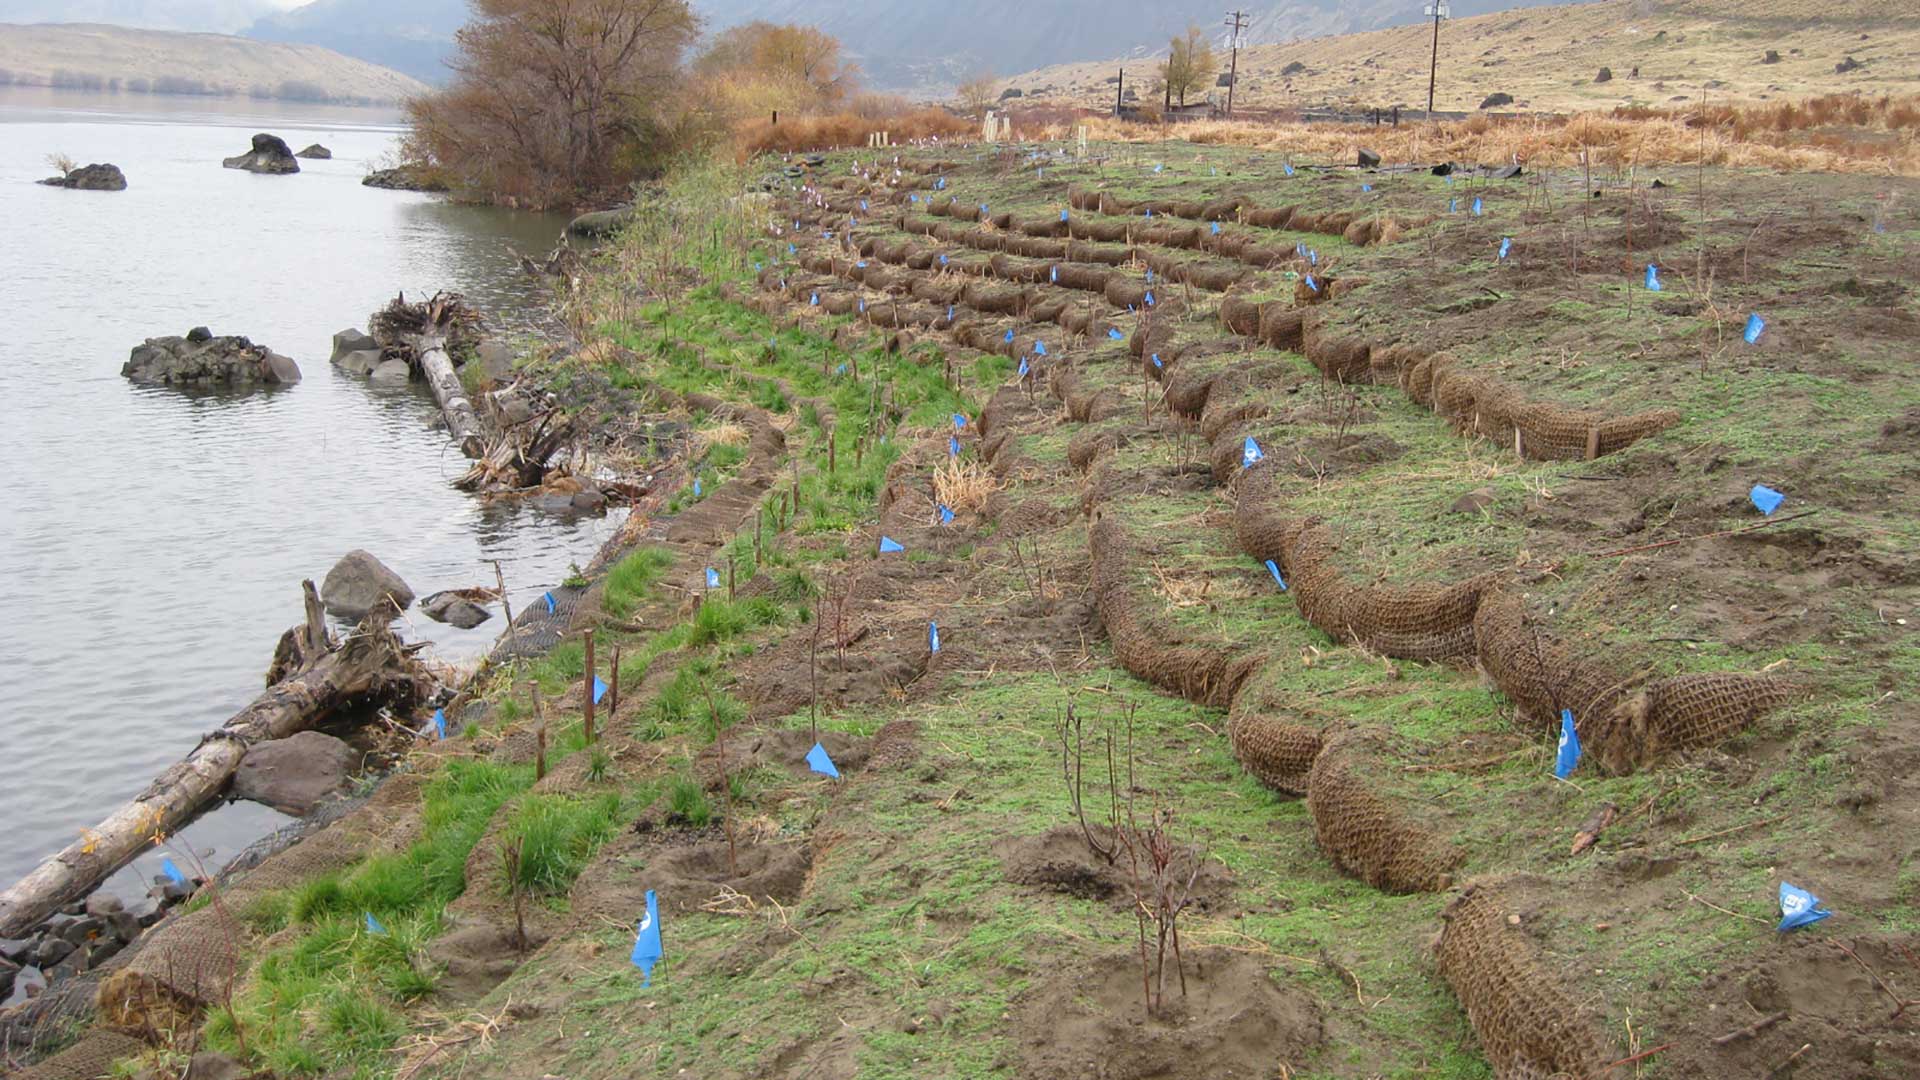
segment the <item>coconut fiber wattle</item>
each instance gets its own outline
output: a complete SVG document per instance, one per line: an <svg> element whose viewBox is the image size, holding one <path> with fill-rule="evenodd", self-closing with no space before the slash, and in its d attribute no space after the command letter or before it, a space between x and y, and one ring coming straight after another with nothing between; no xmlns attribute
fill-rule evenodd
<svg viewBox="0 0 1920 1080"><path fill-rule="evenodd" d="M1791 687L1784 681L1770 676L1733 673L1703 673L1671 677L1652 682L1614 704L1608 716L1590 735L1583 729L1582 740L1606 772L1627 773L1675 753L1718 746L1790 699Z"/></svg>
<svg viewBox="0 0 1920 1080"><path fill-rule="evenodd" d="M1424 824L1415 807L1404 802L1405 776L1391 738L1383 730L1352 729L1327 736L1308 773L1307 802L1319 846L1338 867L1383 891L1398 893L1441 891L1451 885L1453 871L1465 857L1463 851Z"/></svg>
<svg viewBox="0 0 1920 1080"><path fill-rule="evenodd" d="M1516 709L1517 719L1534 734L1551 735L1559 732L1561 710L1573 712L1578 732L1584 743L1600 725L1599 721L1625 692L1626 681L1611 671L1579 655L1568 643L1529 620L1522 600L1510 593L1495 589L1483 596L1474 620L1475 649L1481 669Z"/></svg>
<svg viewBox="0 0 1920 1080"><path fill-rule="evenodd" d="M1548 1080L1594 1076L1610 1061L1592 1017L1555 974L1553 962L1519 924L1519 916L1504 899L1498 883L1478 883L1469 886L1442 911L1443 926L1435 949L1438 970L1463 1006L1497 1080Z"/></svg>

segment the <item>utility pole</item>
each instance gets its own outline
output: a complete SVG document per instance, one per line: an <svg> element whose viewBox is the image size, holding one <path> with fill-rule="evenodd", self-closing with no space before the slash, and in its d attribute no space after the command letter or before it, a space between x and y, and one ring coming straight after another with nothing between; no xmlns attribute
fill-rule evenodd
<svg viewBox="0 0 1920 1080"><path fill-rule="evenodd" d="M1240 35L1247 25L1246 13L1237 10L1229 13L1226 24L1231 30L1231 58L1226 115L1231 117L1235 91L1237 87L1237 54L1240 43Z"/></svg>
<svg viewBox="0 0 1920 1080"><path fill-rule="evenodd" d="M1434 0L1425 6L1423 13L1433 19L1434 25L1428 107L1428 120L1433 118L1435 98L1435 88L1437 77L1437 55L1438 39L1441 20L1450 16L1450 5L1444 0Z"/></svg>
<svg viewBox="0 0 1920 1080"><path fill-rule="evenodd" d="M1124 93L1124 67L1120 67L1116 88L1116 101L1114 114L1116 118L1121 116L1123 107Z"/></svg>

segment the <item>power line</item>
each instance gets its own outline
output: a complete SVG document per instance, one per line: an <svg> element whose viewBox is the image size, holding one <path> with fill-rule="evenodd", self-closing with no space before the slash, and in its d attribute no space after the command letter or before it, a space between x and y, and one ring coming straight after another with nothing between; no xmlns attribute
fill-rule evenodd
<svg viewBox="0 0 1920 1080"><path fill-rule="evenodd" d="M1231 29L1231 61L1228 88L1229 92L1227 102L1226 115L1231 116L1235 91L1237 87L1237 55L1240 44L1240 34L1248 25L1246 13L1237 10L1229 13L1225 24Z"/></svg>

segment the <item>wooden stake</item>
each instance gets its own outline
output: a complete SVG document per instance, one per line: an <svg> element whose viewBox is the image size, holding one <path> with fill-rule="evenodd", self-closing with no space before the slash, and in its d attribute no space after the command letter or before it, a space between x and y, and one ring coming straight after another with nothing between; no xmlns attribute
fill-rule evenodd
<svg viewBox="0 0 1920 1080"><path fill-rule="evenodd" d="M733 555L729 552L728 557L727 584L729 601L733 601L735 597L735 560ZM756 550L757 546L757 532L756 534Z"/></svg>
<svg viewBox="0 0 1920 1080"><path fill-rule="evenodd" d="M618 710L621 647L617 644L613 648L612 665L609 681L608 704L607 712L611 717Z"/></svg>
<svg viewBox="0 0 1920 1080"><path fill-rule="evenodd" d="M510 652L517 651L517 634L510 602L505 584L500 559L485 560L490 562L495 570L499 596L503 607L503 613L507 623L509 647Z"/></svg>
<svg viewBox="0 0 1920 1080"><path fill-rule="evenodd" d="M585 661L583 719L583 736L585 744L591 746L595 741L595 708L594 691L596 679L595 644L594 630L590 628L583 631Z"/></svg>
<svg viewBox="0 0 1920 1080"><path fill-rule="evenodd" d="M1598 426L1588 428L1585 455L1586 461L1592 461L1598 458L1600 435Z"/></svg>
<svg viewBox="0 0 1920 1080"><path fill-rule="evenodd" d="M544 704L539 685L537 680L530 680L528 684L534 712L536 725L536 782L544 778L546 770L546 724Z"/></svg>

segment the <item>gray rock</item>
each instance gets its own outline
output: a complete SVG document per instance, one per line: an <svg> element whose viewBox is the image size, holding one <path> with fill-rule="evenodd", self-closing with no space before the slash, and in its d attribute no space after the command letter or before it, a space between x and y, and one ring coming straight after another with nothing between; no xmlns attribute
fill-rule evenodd
<svg viewBox="0 0 1920 1080"><path fill-rule="evenodd" d="M103 935L107 929L107 923L102 919L87 916L77 919L66 926L61 933L62 938L77 947L85 945Z"/></svg>
<svg viewBox="0 0 1920 1080"><path fill-rule="evenodd" d="M0 1010L24 1003L44 992L48 986L48 979L39 967L30 965L21 968L14 976L11 991L4 1002L0 1002Z"/></svg>
<svg viewBox="0 0 1920 1080"><path fill-rule="evenodd" d="M1491 488L1483 487L1461 496L1450 507L1450 512L1464 514L1479 514L1495 504L1496 496Z"/></svg>
<svg viewBox="0 0 1920 1080"><path fill-rule="evenodd" d="M476 628L492 616L487 608L452 591L443 591L428 596L421 602L420 610L430 618L464 629Z"/></svg>
<svg viewBox="0 0 1920 1080"><path fill-rule="evenodd" d="M161 902L157 897L150 894L136 900L128 906L126 913L137 921L139 928L148 927L159 921L164 912Z"/></svg>
<svg viewBox="0 0 1920 1080"><path fill-rule="evenodd" d="M560 514L569 514L574 512L573 499L571 493L561 492L544 492L531 500L535 508L546 512Z"/></svg>
<svg viewBox="0 0 1920 1080"><path fill-rule="evenodd" d="M476 351L476 360L482 367L483 372L491 379L498 381L504 380L511 375L517 355L516 350L497 340L489 340L481 342Z"/></svg>
<svg viewBox="0 0 1920 1080"><path fill-rule="evenodd" d="M251 148L247 153L222 160L225 167L263 174L291 174L300 172L298 162L288 145L278 137L265 132L253 135Z"/></svg>
<svg viewBox="0 0 1920 1080"><path fill-rule="evenodd" d="M1365 168L1377 168L1381 162L1380 156L1374 152L1363 148L1358 151L1357 160L1358 165Z"/></svg>
<svg viewBox="0 0 1920 1080"><path fill-rule="evenodd" d="M100 939L85 951L88 969L97 968L124 948L125 942L117 936L110 935Z"/></svg>
<svg viewBox="0 0 1920 1080"><path fill-rule="evenodd" d="M601 238L609 236L623 228L632 218L634 209L631 205L603 211L585 213L574 218L567 226L567 231L570 235L586 238Z"/></svg>
<svg viewBox="0 0 1920 1080"><path fill-rule="evenodd" d="M24 962L31 954L35 945L34 938L22 938L20 939L0 939L0 958L17 964Z"/></svg>
<svg viewBox="0 0 1920 1080"><path fill-rule="evenodd" d="M356 549L345 556L329 571L322 583L321 595L324 606L331 613L344 618L359 619L385 604L396 612L405 610L414 602L415 594L401 577L368 552Z"/></svg>
<svg viewBox="0 0 1920 1080"><path fill-rule="evenodd" d="M245 1080L254 1075L253 1071L234 1059L213 1052L202 1052L192 1055L183 1080Z"/></svg>
<svg viewBox="0 0 1920 1080"><path fill-rule="evenodd" d="M115 938L124 944L130 942L139 935L143 927L141 920L132 911L122 910L113 913L106 918Z"/></svg>
<svg viewBox="0 0 1920 1080"><path fill-rule="evenodd" d="M341 789L359 764L359 755L342 740L319 732L303 731L288 737L258 744L247 752L232 780L232 795L264 804L294 816L307 816L326 797Z"/></svg>
<svg viewBox="0 0 1920 1080"><path fill-rule="evenodd" d="M87 898L85 904L86 914L97 919L105 919L111 915L124 910L125 904L118 896L102 891L96 891Z"/></svg>
<svg viewBox="0 0 1920 1080"><path fill-rule="evenodd" d="M299 381L300 373L295 362L241 336L214 336L197 327L186 337L172 336L148 339L133 349L120 374L136 383L211 389L281 385Z"/></svg>
<svg viewBox="0 0 1920 1080"><path fill-rule="evenodd" d="M369 378L371 382L386 385L403 385L411 379L411 367L406 361L397 359L388 359L377 364L370 373Z"/></svg>
<svg viewBox="0 0 1920 1080"><path fill-rule="evenodd" d="M209 327L199 326L190 330L186 336L188 342L196 344L203 344L212 340L213 336Z"/></svg>
<svg viewBox="0 0 1920 1080"><path fill-rule="evenodd" d="M448 182L437 170L421 165L405 165L394 168L375 171L362 179L362 185L381 189L441 193L451 190Z"/></svg>
<svg viewBox="0 0 1920 1080"><path fill-rule="evenodd" d="M72 943L60 937L50 935L42 939L33 954L34 964L44 969L54 965L71 953L75 947Z"/></svg>
<svg viewBox="0 0 1920 1080"><path fill-rule="evenodd" d="M79 190L112 191L126 190L128 184L122 171L116 165L96 163L76 168L62 176L49 178L38 182L44 185Z"/></svg>
<svg viewBox="0 0 1920 1080"><path fill-rule="evenodd" d="M295 156L300 158L324 160L331 159L333 155L329 149L320 144L315 143L299 151Z"/></svg>
<svg viewBox="0 0 1920 1080"><path fill-rule="evenodd" d="M352 375L364 377L370 376L382 362L382 352L378 348L351 352L342 355L336 354L333 363L343 371Z"/></svg>
<svg viewBox="0 0 1920 1080"><path fill-rule="evenodd" d="M607 504L606 496L599 490L592 488L586 488L572 496L571 503L572 509L579 512L592 513L604 510Z"/></svg>
<svg viewBox="0 0 1920 1080"><path fill-rule="evenodd" d="M493 393L490 398L498 410L502 421L508 425L520 424L530 419L533 413L533 405L524 391L516 388Z"/></svg>
<svg viewBox="0 0 1920 1080"><path fill-rule="evenodd" d="M0 960L0 1000L3 1000L11 994L15 977L20 969L20 965L9 961Z"/></svg>
<svg viewBox="0 0 1920 1080"><path fill-rule="evenodd" d="M369 350L378 351L380 347L378 342L368 334L356 328L350 328L337 332L333 337L332 362L339 363L342 357L351 353Z"/></svg>

